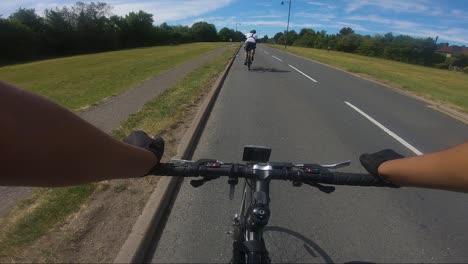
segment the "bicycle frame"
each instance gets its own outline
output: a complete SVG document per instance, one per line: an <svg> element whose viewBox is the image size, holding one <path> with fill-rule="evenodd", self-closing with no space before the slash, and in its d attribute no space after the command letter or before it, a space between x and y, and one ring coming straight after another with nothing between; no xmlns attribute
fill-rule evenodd
<svg viewBox="0 0 468 264"><path fill-rule="evenodd" d="M248 49L250 50L246 50L247 56L247 66L250 71L250 67L252 63L251 57L252 59L252 49Z"/></svg>
<svg viewBox="0 0 468 264"><path fill-rule="evenodd" d="M390 187L394 188L399 186L384 182L369 174L351 173L332 173L328 170L350 166L350 160L329 165L309 164L293 164L289 162L268 162L272 150L267 147L249 145L244 147L243 160L247 164L231 163L224 163L218 160L210 159L201 159L196 161L178 160L168 163L161 163L153 173L159 175L190 177L204 177L198 180L191 180L190 184L194 187L200 187L206 182L222 177L229 177L228 183L231 187L228 198L233 199L235 188L239 178L245 179L240 210L234 217L233 248L233 256L230 263L271 263L263 236L263 232L268 223L270 216L269 199L270 184L271 180L291 181L294 187L305 185L312 186L325 193L332 193L335 189L332 185Z"/></svg>
<svg viewBox="0 0 468 264"><path fill-rule="evenodd" d="M247 179L244 185L243 195L239 214L234 216L234 226L235 230L234 234L233 251L233 263L270 263L270 261L263 237L263 229L268 223L270 215L269 202L269 183L270 185L269 172L272 166L266 165L255 165L258 178L254 179L249 183ZM250 192L251 199L248 201L247 196Z"/></svg>

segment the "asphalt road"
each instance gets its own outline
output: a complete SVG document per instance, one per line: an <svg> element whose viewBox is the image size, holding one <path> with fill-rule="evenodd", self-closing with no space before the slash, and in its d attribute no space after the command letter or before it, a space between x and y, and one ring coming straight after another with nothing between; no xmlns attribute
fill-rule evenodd
<svg viewBox="0 0 468 264"><path fill-rule="evenodd" d="M218 98L193 158L216 158L226 161L241 161L243 146L249 144L272 146L272 161L328 163L351 159L352 165L342 171L364 172L357 161L360 154L390 147L407 156L443 149L468 140L468 125L428 107L425 103L390 89L337 70L263 46L259 46L252 71L248 72L241 57L236 59ZM381 262L468 262L468 197L464 194L414 188L391 189L354 187L338 187L333 194L324 194L310 187L295 188L285 182L273 182L270 191L272 216L265 237L273 262L337 262L358 261ZM231 217L239 209L240 189L239 185L234 202L228 199L227 180L217 180L195 189L184 181L160 238L148 253L148 261L164 263L199 262L221 263L230 261L231 239L226 233L231 227Z"/></svg>

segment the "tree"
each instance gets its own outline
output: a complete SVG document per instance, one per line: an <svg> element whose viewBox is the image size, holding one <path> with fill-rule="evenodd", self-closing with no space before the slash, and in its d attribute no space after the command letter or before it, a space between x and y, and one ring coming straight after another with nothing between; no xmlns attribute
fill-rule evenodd
<svg viewBox="0 0 468 264"><path fill-rule="evenodd" d="M35 13L35 9L31 9L19 8L16 12L12 13L9 17L9 20L14 21L16 21L22 24L23 24L33 30L34 32L39 33L43 30L44 23L43 18L42 18Z"/></svg>
<svg viewBox="0 0 468 264"><path fill-rule="evenodd" d="M3 63L10 60L17 59L26 59L35 53L34 46L30 45L34 42L34 32L27 26L15 20L12 21L0 18L0 39L3 39L0 42L0 61Z"/></svg>
<svg viewBox="0 0 468 264"><path fill-rule="evenodd" d="M299 37L301 37L305 35L306 34L315 35L315 31L312 29L305 28L301 29L301 30L299 34Z"/></svg>
<svg viewBox="0 0 468 264"><path fill-rule="evenodd" d="M364 36L360 45L356 50L359 54L367 56L379 56L381 55L383 51L383 47L381 45L380 38L376 35L374 38L370 36Z"/></svg>
<svg viewBox="0 0 468 264"><path fill-rule="evenodd" d="M132 12L125 16L125 20L127 25L123 33L126 45L131 47L144 46L151 45L154 31L153 24L153 15L140 10L138 13Z"/></svg>
<svg viewBox="0 0 468 264"><path fill-rule="evenodd" d="M352 28L348 27L344 27L339 31L339 35L345 36L346 35L354 34L354 32Z"/></svg>
<svg viewBox="0 0 468 264"><path fill-rule="evenodd" d="M205 22L198 22L193 24L191 28L193 35L194 41L199 42L213 42L218 40L218 36L215 25Z"/></svg>
<svg viewBox="0 0 468 264"><path fill-rule="evenodd" d="M244 41L246 38L245 34L239 31L236 31L235 33L235 37L234 41L238 42L240 41Z"/></svg>
<svg viewBox="0 0 468 264"><path fill-rule="evenodd" d="M262 43L268 43L269 42L269 38L268 35L264 35L264 36L261 40Z"/></svg>
<svg viewBox="0 0 468 264"><path fill-rule="evenodd" d="M279 32L275 34L273 38L275 42L275 43L279 43L280 38L285 34L281 32Z"/></svg>
<svg viewBox="0 0 468 264"><path fill-rule="evenodd" d="M310 47L314 47L316 39L317 36L316 36L315 32L311 31L306 31L302 30L300 31L298 39L292 44L295 46Z"/></svg>
<svg viewBox="0 0 468 264"><path fill-rule="evenodd" d="M188 26L182 26L178 25L180 26L171 26L171 31L172 33L169 38L170 38L176 43L187 43L192 41L193 37L191 30Z"/></svg>
<svg viewBox="0 0 468 264"><path fill-rule="evenodd" d="M77 49L74 36L75 32L74 26L76 23L76 19L73 13L67 8L65 7L61 9L45 9L45 21L44 44L46 51L46 53L54 55L61 54L69 54L73 51Z"/></svg>
<svg viewBox="0 0 468 264"><path fill-rule="evenodd" d="M360 45L362 40L362 36L357 34L346 34L348 35L341 36L338 41L337 45L339 50L346 52L354 52Z"/></svg>
<svg viewBox="0 0 468 264"><path fill-rule="evenodd" d="M456 56L454 61L453 61L452 65L455 66L463 68L468 66L468 55L466 54L461 54Z"/></svg>
<svg viewBox="0 0 468 264"><path fill-rule="evenodd" d="M118 46L118 36L116 30L111 21L107 16L109 15L110 6L105 3L94 3L86 4L78 1L72 10L76 17L76 41L81 50L85 52L92 52L113 49Z"/></svg>
<svg viewBox="0 0 468 264"><path fill-rule="evenodd" d="M221 29L218 34L219 38L219 40L223 41L227 41L234 40L235 36L235 31L230 29L226 27L225 27Z"/></svg>
<svg viewBox="0 0 468 264"><path fill-rule="evenodd" d="M298 37L299 36L295 30L292 30L290 31L286 34L282 37L284 37L283 43L284 45L284 41L288 41L287 42L288 45L292 45L296 40Z"/></svg>

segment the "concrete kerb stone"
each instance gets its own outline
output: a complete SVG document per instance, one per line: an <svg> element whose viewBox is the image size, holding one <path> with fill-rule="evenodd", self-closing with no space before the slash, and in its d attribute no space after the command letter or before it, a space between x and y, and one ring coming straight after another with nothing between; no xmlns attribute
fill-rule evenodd
<svg viewBox="0 0 468 264"><path fill-rule="evenodd" d="M141 214L137 220L125 242L114 261L114 263L140 263L144 261L145 253L149 246L153 236L161 220L177 186L178 177L161 177L156 187L145 206ZM228 63L224 71L214 84L208 96L202 104L190 126L180 143L177 149L177 154L175 158L182 159L188 159L193 152L199 137L214 104L225 79L241 47L240 45Z"/></svg>

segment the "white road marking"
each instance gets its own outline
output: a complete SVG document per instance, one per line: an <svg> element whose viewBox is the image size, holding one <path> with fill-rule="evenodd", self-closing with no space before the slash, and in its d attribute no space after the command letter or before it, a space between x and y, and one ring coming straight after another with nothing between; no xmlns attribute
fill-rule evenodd
<svg viewBox="0 0 468 264"><path fill-rule="evenodd" d="M267 51L263 51L264 53L269 54Z"/></svg>
<svg viewBox="0 0 468 264"><path fill-rule="evenodd" d="M292 68L303 75L314 82L318 83L317 82L317 81L309 76L298 69L291 65L288 66Z"/></svg>
<svg viewBox="0 0 468 264"><path fill-rule="evenodd" d="M280 61L283 61L281 59L273 55L272 56L272 57Z"/></svg>
<svg viewBox="0 0 468 264"><path fill-rule="evenodd" d="M346 101L345 102L346 104L362 115L381 129L399 142L410 150L417 155L421 155L424 154L413 146L390 130L374 119L355 106L350 103Z"/></svg>

